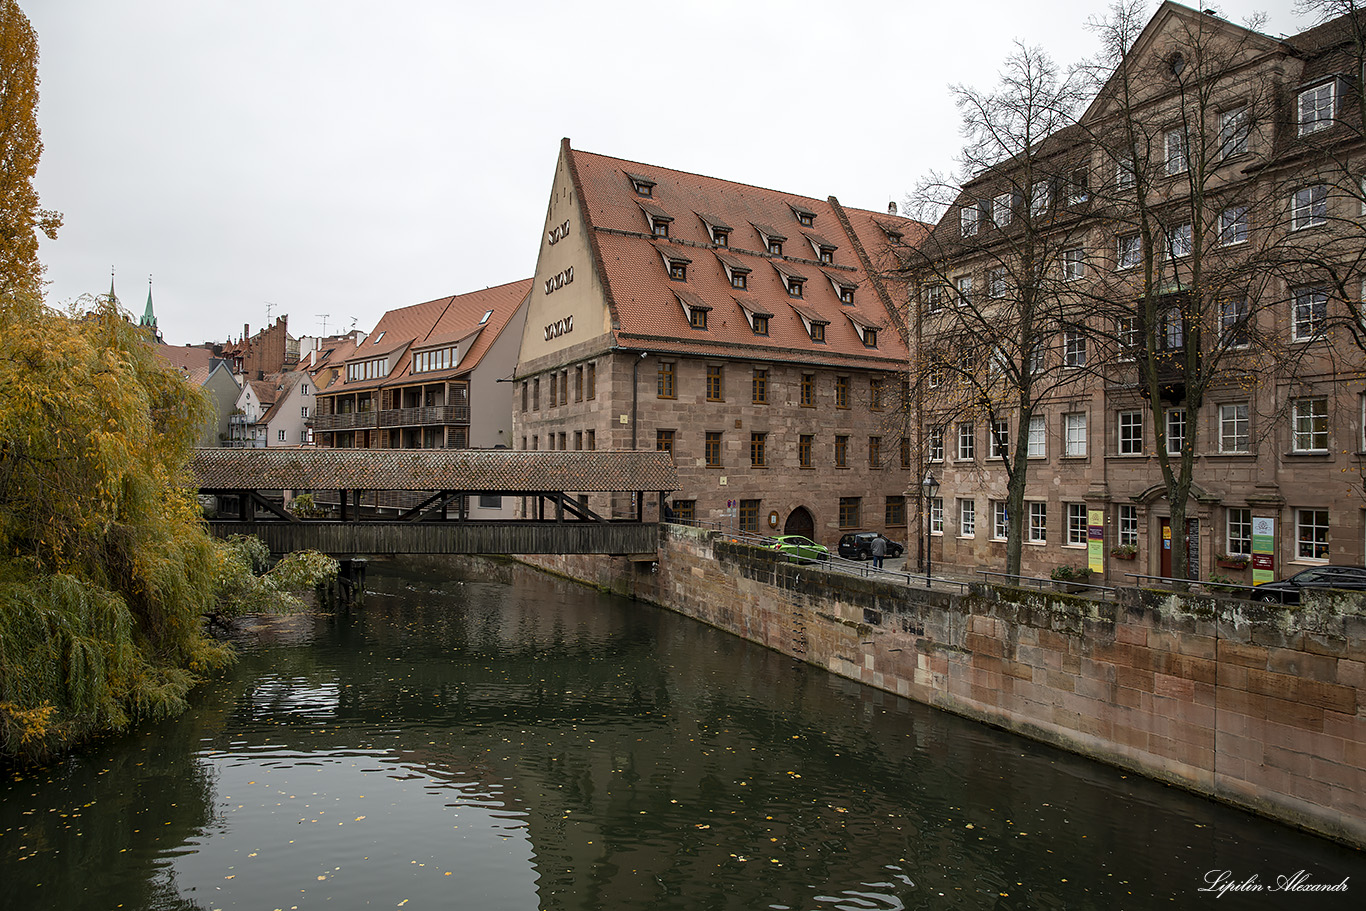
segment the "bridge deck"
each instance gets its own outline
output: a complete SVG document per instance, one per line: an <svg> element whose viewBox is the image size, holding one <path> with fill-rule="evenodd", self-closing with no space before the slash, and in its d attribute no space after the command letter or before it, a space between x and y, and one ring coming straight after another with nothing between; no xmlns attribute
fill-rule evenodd
<svg viewBox="0 0 1366 911"><path fill-rule="evenodd" d="M658 523L625 522L597 523L566 523L510 521L468 522L391 522L370 520L363 522L315 521L300 523L272 522L214 522L210 527L215 535L245 534L260 537L274 554L310 549L336 556L423 554L597 554L632 555L654 553L658 546Z"/></svg>

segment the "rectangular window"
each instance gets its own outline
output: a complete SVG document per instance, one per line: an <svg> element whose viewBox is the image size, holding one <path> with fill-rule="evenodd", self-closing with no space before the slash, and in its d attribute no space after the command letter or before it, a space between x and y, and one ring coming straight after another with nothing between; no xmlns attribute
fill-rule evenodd
<svg viewBox="0 0 1366 911"><path fill-rule="evenodd" d="M880 411L883 407L883 396L884 384L881 379L873 378L869 380L869 408L873 411Z"/></svg>
<svg viewBox="0 0 1366 911"><path fill-rule="evenodd" d="M1320 336L1326 324L1328 295L1326 288L1319 286L1298 287L1293 291L1292 312L1292 338L1297 341L1311 340Z"/></svg>
<svg viewBox="0 0 1366 911"><path fill-rule="evenodd" d="M836 435L834 449L834 463L837 468L847 468L848 444L848 435Z"/></svg>
<svg viewBox="0 0 1366 911"><path fill-rule="evenodd" d="M1046 422L1043 415L1032 415L1029 424L1027 458L1046 458Z"/></svg>
<svg viewBox="0 0 1366 911"><path fill-rule="evenodd" d="M1225 246L1246 243L1248 236L1248 208L1244 206L1232 206L1221 211L1219 218L1219 231L1220 243Z"/></svg>
<svg viewBox="0 0 1366 911"><path fill-rule="evenodd" d="M993 269L988 271L988 291L989 297L996 299L1005 298L1008 288L1008 271L1002 267L998 269Z"/></svg>
<svg viewBox="0 0 1366 911"><path fill-rule="evenodd" d="M1083 413L1069 413L1064 415L1064 457L1080 457L1086 455L1087 447L1087 415Z"/></svg>
<svg viewBox="0 0 1366 911"><path fill-rule="evenodd" d="M589 451L596 451L596 433L594 429L590 429L585 431L586 437L586 449Z"/></svg>
<svg viewBox="0 0 1366 911"><path fill-rule="evenodd" d="M959 536L964 537L975 537L975 500L969 499L959 499Z"/></svg>
<svg viewBox="0 0 1366 911"><path fill-rule="evenodd" d="M560 432L558 435L559 449L563 452L567 447L566 445L567 441L567 432Z"/></svg>
<svg viewBox="0 0 1366 911"><path fill-rule="evenodd" d="M843 409L850 407L850 400L849 377L845 376L837 376L835 380L835 407Z"/></svg>
<svg viewBox="0 0 1366 911"><path fill-rule="evenodd" d="M1117 543L1122 546L1138 546L1138 507L1134 505L1119 505L1118 510L1118 532Z"/></svg>
<svg viewBox="0 0 1366 911"><path fill-rule="evenodd" d="M1251 119L1247 106L1242 106L1220 113L1220 152L1223 157L1231 157L1248 151L1251 126Z"/></svg>
<svg viewBox="0 0 1366 911"><path fill-rule="evenodd" d="M595 399L596 385L596 363L586 364L585 385L586 389L585 394L585 399L590 400Z"/></svg>
<svg viewBox="0 0 1366 911"><path fill-rule="evenodd" d="M979 218L979 210L976 204L971 204L960 206L960 234L965 237L976 235L978 230Z"/></svg>
<svg viewBox="0 0 1366 911"><path fill-rule="evenodd" d="M840 497L839 502L839 527L844 528L858 528L860 525L861 497Z"/></svg>
<svg viewBox="0 0 1366 911"><path fill-rule="evenodd" d="M814 439L814 435L808 434L803 434L799 436L799 467L803 469L813 469L812 452Z"/></svg>
<svg viewBox="0 0 1366 911"><path fill-rule="evenodd" d="M1136 173L1133 156L1126 156L1116 160L1116 187L1121 190L1133 188L1136 184Z"/></svg>
<svg viewBox="0 0 1366 911"><path fill-rule="evenodd" d="M1085 253L1083 247L1066 248L1062 253L1063 275L1065 280L1077 280L1083 278L1085 274Z"/></svg>
<svg viewBox="0 0 1366 911"><path fill-rule="evenodd" d="M971 422L960 422L957 427L957 460L971 460L975 458L975 424Z"/></svg>
<svg viewBox="0 0 1366 911"><path fill-rule="evenodd" d="M1046 543L1047 537L1047 504L1040 502L1029 502L1028 507L1028 529L1027 540L1032 543Z"/></svg>
<svg viewBox="0 0 1366 911"><path fill-rule="evenodd" d="M1137 316L1127 316L1116 319L1116 337L1120 357L1125 360L1132 360L1136 351L1140 346L1140 336Z"/></svg>
<svg viewBox="0 0 1366 911"><path fill-rule="evenodd" d="M672 399L676 397L675 372L675 366L674 362L660 361L658 369L657 394L658 398Z"/></svg>
<svg viewBox="0 0 1366 911"><path fill-rule="evenodd" d="M1007 226L1012 221L1013 207L1013 196L1010 192L994 196L992 203L992 215L993 223L998 227Z"/></svg>
<svg viewBox="0 0 1366 911"><path fill-rule="evenodd" d="M752 403L757 404L766 404L768 401L768 370L757 368L753 370L752 385Z"/></svg>
<svg viewBox="0 0 1366 911"><path fill-rule="evenodd" d="M973 287L973 278L970 274L956 277L955 282L957 295L956 306L967 306L972 303Z"/></svg>
<svg viewBox="0 0 1366 911"><path fill-rule="evenodd" d="M1086 337L1079 330L1064 330L1064 366L1076 368L1085 367L1087 362L1087 352Z"/></svg>
<svg viewBox="0 0 1366 911"><path fill-rule="evenodd" d="M1292 231L1326 224L1327 194L1327 185L1322 184L1306 187L1296 191L1292 199Z"/></svg>
<svg viewBox="0 0 1366 911"><path fill-rule="evenodd" d="M1067 205L1072 206L1086 202L1089 198L1089 177L1088 170L1083 166L1072 171L1067 181Z"/></svg>
<svg viewBox="0 0 1366 911"><path fill-rule="evenodd" d="M1226 521L1227 535L1226 554L1252 554L1252 523L1251 510L1244 508L1229 508L1226 512Z"/></svg>
<svg viewBox="0 0 1366 911"><path fill-rule="evenodd" d="M752 321L752 327L755 335L766 336L769 334L769 317L764 315L754 314Z"/></svg>
<svg viewBox="0 0 1366 911"><path fill-rule="evenodd" d="M1179 308L1174 307L1167 310L1162 316L1162 344L1165 350L1173 350L1181 348L1184 342L1184 317Z"/></svg>
<svg viewBox="0 0 1366 911"><path fill-rule="evenodd" d="M523 380L521 384L521 403L520 407L522 412L528 412L529 394L529 381Z"/></svg>
<svg viewBox="0 0 1366 911"><path fill-rule="evenodd" d="M575 366L575 402L582 402L584 398L584 369L582 365Z"/></svg>
<svg viewBox="0 0 1366 911"><path fill-rule="evenodd" d="M1173 176L1186 172L1188 168L1187 144L1185 134L1180 129L1167 131L1164 136L1165 154L1165 171L1167 176Z"/></svg>
<svg viewBox="0 0 1366 911"><path fill-rule="evenodd" d="M929 498L929 524L931 533L939 535L942 535L944 528L944 522L943 497Z"/></svg>
<svg viewBox="0 0 1366 911"><path fill-rule="evenodd" d="M1117 267L1121 269L1133 268L1139 265L1141 258L1141 243L1139 233L1123 235L1117 238Z"/></svg>
<svg viewBox="0 0 1366 911"><path fill-rule="evenodd" d="M759 522L760 500L754 499L741 499L738 508L739 529L742 531L755 533L759 532Z"/></svg>
<svg viewBox="0 0 1366 911"><path fill-rule="evenodd" d="M698 329L706 329L708 324L708 311L698 307L689 308L689 320L691 327Z"/></svg>
<svg viewBox="0 0 1366 911"><path fill-rule="evenodd" d="M944 290L944 285L937 283L925 286L923 292L923 298L925 305L926 311L931 314L939 312L943 308Z"/></svg>
<svg viewBox="0 0 1366 911"><path fill-rule="evenodd" d="M1297 557L1301 559L1327 560L1329 556L1329 512L1325 510L1302 510L1297 510Z"/></svg>
<svg viewBox="0 0 1366 911"><path fill-rule="evenodd" d="M538 378L532 381L532 392L533 410L539 411L541 409L540 398L540 379Z"/></svg>
<svg viewBox="0 0 1366 911"><path fill-rule="evenodd" d="M755 468L761 468L766 467L766 440L767 434L763 432L752 432L750 444L751 466Z"/></svg>
<svg viewBox="0 0 1366 911"><path fill-rule="evenodd" d="M815 378L814 374L806 373L801 375L800 388L800 405L803 407L815 407L815 396L814 392Z"/></svg>
<svg viewBox="0 0 1366 911"><path fill-rule="evenodd" d="M992 501L992 540L1007 540L1009 528L1007 505L1004 501Z"/></svg>
<svg viewBox="0 0 1366 911"><path fill-rule="evenodd" d="M283 430L277 430L277 442L286 442L287 431Z"/></svg>
<svg viewBox="0 0 1366 911"><path fill-rule="evenodd" d="M564 405L568 404L569 396L569 375L567 370L561 372L560 381L559 405Z"/></svg>
<svg viewBox="0 0 1366 911"><path fill-rule="evenodd" d="M583 448L583 431L575 431L574 436L574 447L575 451L581 451Z"/></svg>
<svg viewBox="0 0 1366 911"><path fill-rule="evenodd" d="M906 526L906 507L905 498L901 496L887 496L885 502L884 525L889 526Z"/></svg>
<svg viewBox="0 0 1366 911"><path fill-rule="evenodd" d="M926 438L927 442L927 460L931 462L942 462L944 458L944 430L941 426L930 428L927 432Z"/></svg>
<svg viewBox="0 0 1366 911"><path fill-rule="evenodd" d="M707 468L721 468L721 432L707 431L705 438L705 463Z"/></svg>
<svg viewBox="0 0 1366 911"><path fill-rule="evenodd" d="M657 434L656 447L657 451L674 452L675 435L676 431L671 429L658 429ZM576 434L576 449L579 448L579 442L578 434Z"/></svg>
<svg viewBox="0 0 1366 911"><path fill-rule="evenodd" d="M813 342L823 343L825 340L825 331L826 323L812 321L810 324L810 337Z"/></svg>
<svg viewBox="0 0 1366 911"><path fill-rule="evenodd" d="M1219 405L1219 452L1249 452L1249 405L1245 403L1231 403Z"/></svg>
<svg viewBox="0 0 1366 911"><path fill-rule="evenodd" d="M309 406L301 406L301 418L307 419L309 416Z"/></svg>
<svg viewBox="0 0 1366 911"><path fill-rule="evenodd" d="M1172 228L1167 234L1168 253L1171 258L1182 258L1188 256L1192 250L1192 226L1189 222Z"/></svg>
<svg viewBox="0 0 1366 911"><path fill-rule="evenodd" d="M1070 546L1085 546L1087 542L1087 508L1085 503L1067 503L1067 518L1066 543Z"/></svg>
<svg viewBox="0 0 1366 911"><path fill-rule="evenodd" d="M1009 426L1006 420L997 420L992 422L990 442L990 450L989 457L995 459L1004 459L1009 453Z"/></svg>
<svg viewBox="0 0 1366 911"><path fill-rule="evenodd" d="M901 437L899 442L900 458L900 464L902 469L908 469L912 467L912 452L911 441L909 437Z"/></svg>
<svg viewBox="0 0 1366 911"><path fill-rule="evenodd" d="M696 500L673 500L672 505L675 521L681 523L690 523L695 521L696 517Z"/></svg>
<svg viewBox="0 0 1366 911"><path fill-rule="evenodd" d="M1223 301L1220 305L1220 341L1227 348L1246 348L1250 342L1248 319L1248 305L1244 299L1234 301Z"/></svg>
<svg viewBox="0 0 1366 911"><path fill-rule="evenodd" d="M718 365L708 365L706 375L706 401L724 401L723 394L723 367Z"/></svg>
<svg viewBox="0 0 1366 911"><path fill-rule="evenodd" d="M479 507L483 508L500 509L502 505L502 495L496 495L480 494L479 499Z"/></svg>
<svg viewBox="0 0 1366 911"><path fill-rule="evenodd" d="M882 438L879 436L869 436L868 447L869 465L870 469L881 469L881 446Z"/></svg>
<svg viewBox="0 0 1366 911"><path fill-rule="evenodd" d="M548 403L549 407L553 407L557 404L558 396L558 374L552 372L550 375L549 388L549 399Z"/></svg>
<svg viewBox="0 0 1366 911"><path fill-rule="evenodd" d="M1030 210L1032 216L1037 218L1046 214L1051 205L1051 187L1048 181L1036 181L1031 188Z"/></svg>
<svg viewBox="0 0 1366 911"><path fill-rule="evenodd" d="M1325 452L1328 448L1328 423L1326 398L1295 399L1292 410L1293 432L1292 449L1297 452Z"/></svg>
<svg viewBox="0 0 1366 911"><path fill-rule="evenodd" d="M1331 81L1300 92L1298 96L1298 135L1303 136L1330 127L1335 116L1336 83Z"/></svg>
<svg viewBox="0 0 1366 911"><path fill-rule="evenodd" d="M1166 447L1168 455L1179 455L1184 447L1186 440L1186 411L1182 409L1168 409L1165 416L1166 424Z"/></svg>
<svg viewBox="0 0 1366 911"><path fill-rule="evenodd" d="M1121 411L1118 416L1118 452L1123 455L1134 455L1143 453L1143 411Z"/></svg>

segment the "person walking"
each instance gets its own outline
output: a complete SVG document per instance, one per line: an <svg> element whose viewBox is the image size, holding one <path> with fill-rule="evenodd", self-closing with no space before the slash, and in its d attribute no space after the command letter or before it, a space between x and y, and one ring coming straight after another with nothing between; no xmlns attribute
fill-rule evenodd
<svg viewBox="0 0 1366 911"><path fill-rule="evenodd" d="M882 568L887 549L886 544L886 539L880 535L874 538L870 547L874 567L878 568Z"/></svg>

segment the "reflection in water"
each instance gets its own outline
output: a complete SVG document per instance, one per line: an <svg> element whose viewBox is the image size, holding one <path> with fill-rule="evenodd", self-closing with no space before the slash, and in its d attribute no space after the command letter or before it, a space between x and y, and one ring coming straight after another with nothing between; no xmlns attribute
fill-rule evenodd
<svg viewBox="0 0 1366 911"><path fill-rule="evenodd" d="M1124 773L846 682L684 619L511 566L467 563L461 569L371 570L375 591L364 608L346 617L271 620L243 641L244 656L231 677L207 686L186 717L45 771L0 784L0 877L19 886L0 895L4 907L125 908L464 907L487 909L663 909L1136 908L1214 900L1197 892L1210 869L1268 881L1304 869L1319 883L1347 878L1366 890L1366 861L1357 853ZM1272 907L1273 896L1229 894L1220 906Z"/></svg>

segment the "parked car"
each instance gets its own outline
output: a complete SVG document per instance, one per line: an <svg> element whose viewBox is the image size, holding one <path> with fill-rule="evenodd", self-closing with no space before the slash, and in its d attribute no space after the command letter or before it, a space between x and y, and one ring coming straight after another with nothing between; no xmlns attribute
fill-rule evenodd
<svg viewBox="0 0 1366 911"><path fill-rule="evenodd" d="M1265 583L1256 587L1252 595L1258 600L1269 603L1300 604L1302 590L1309 588L1323 588L1353 590L1366 590L1366 566L1325 565L1305 569L1286 579Z"/></svg>
<svg viewBox="0 0 1366 911"><path fill-rule="evenodd" d="M900 557L904 552L904 545L888 539L879 533L871 532L858 533L844 534L838 544L838 553L840 557L855 560L867 560L872 558L871 550L873 541L878 538L882 538L886 543L885 557Z"/></svg>
<svg viewBox="0 0 1366 911"><path fill-rule="evenodd" d="M774 538L772 548L787 555L790 562L805 563L828 560L830 555L829 549L801 535L787 535Z"/></svg>

